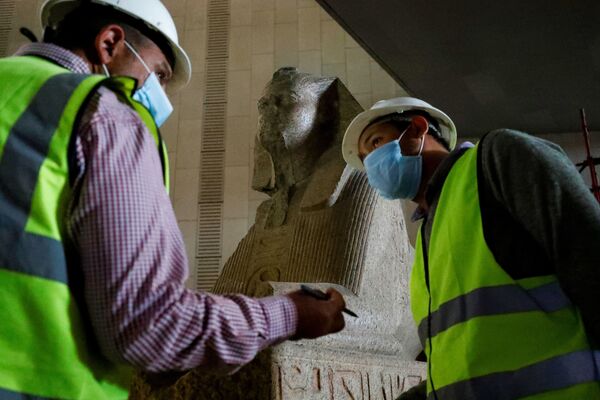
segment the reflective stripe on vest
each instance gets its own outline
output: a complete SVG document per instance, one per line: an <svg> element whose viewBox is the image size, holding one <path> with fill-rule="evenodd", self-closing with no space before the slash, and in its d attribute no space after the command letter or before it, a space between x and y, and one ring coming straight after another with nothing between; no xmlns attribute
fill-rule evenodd
<svg viewBox="0 0 600 400"><path fill-rule="evenodd" d="M0 398L30 399L53 398L76 399L125 399L132 369L125 365L115 365L103 357L93 336L89 334L90 327L85 323L70 285L74 288L81 287L81 279L73 279L73 273L80 274L77 264L68 269L63 239L64 218L71 195L68 176L68 148L79 112L99 85L106 85L134 108L145 122L161 150L165 149L149 113L130 98L136 83L128 78L106 78L101 76L74 74L50 62L34 57L16 57L0 60L0 140L0 296L2 300L0 318Z"/></svg>
<svg viewBox="0 0 600 400"><path fill-rule="evenodd" d="M556 281L530 290L524 290L520 285L506 285L480 288L442 304L435 312L431 313L430 319L424 318L418 326L418 332L422 344L426 342L428 334L428 320L430 324L430 333L432 337L455 325L475 317L521 312L542 310L546 312L554 312L572 305Z"/></svg>
<svg viewBox="0 0 600 400"><path fill-rule="evenodd" d="M516 399L565 388L598 380L598 372L600 368L600 351L591 352L586 350L570 353L552 358L515 371L502 372L483 376L455 383L436 390L437 399ZM597 399L598 397L567 396L561 392L554 398L567 399ZM428 396L428 400L435 400L435 395L431 392ZM590 390L589 394L598 392Z"/></svg>
<svg viewBox="0 0 600 400"><path fill-rule="evenodd" d="M63 247L60 242L50 238L26 232L25 229L31 207L33 194L37 184L40 168L48 153L50 142L56 131L64 110L73 92L86 77L85 75L66 73L51 77L41 88L19 119L9 132L0 162L0 242L12 246L0 246L0 264L3 268L65 283L67 279L66 268L56 268L57 265L66 265ZM40 254L47 262L40 262Z"/></svg>
<svg viewBox="0 0 600 400"><path fill-rule="evenodd" d="M425 257L421 235L418 236L411 282L411 303L415 320L429 361L428 399L513 399L525 397L529 399L600 398L598 352L591 351L579 313L572 305L553 275L514 280L497 264L485 241L480 213L477 180L477 148L467 151L454 165L444 184L437 208Z"/></svg>

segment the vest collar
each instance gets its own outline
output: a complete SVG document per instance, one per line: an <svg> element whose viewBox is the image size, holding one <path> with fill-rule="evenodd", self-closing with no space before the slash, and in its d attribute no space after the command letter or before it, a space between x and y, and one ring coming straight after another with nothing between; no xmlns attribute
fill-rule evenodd
<svg viewBox="0 0 600 400"><path fill-rule="evenodd" d="M428 182L425 194L425 199L429 207L439 195L449 173L457 160L463 155L465 151L475 146L472 142L463 142L452 151L451 151L448 156L438 167L429 182ZM427 213L423 208L419 206L412 215L411 220L413 222L420 220L426 217Z"/></svg>

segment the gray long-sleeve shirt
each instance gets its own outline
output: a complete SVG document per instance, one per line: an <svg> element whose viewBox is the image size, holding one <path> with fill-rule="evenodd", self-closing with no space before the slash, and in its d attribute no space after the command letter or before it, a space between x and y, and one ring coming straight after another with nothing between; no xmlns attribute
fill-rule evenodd
<svg viewBox="0 0 600 400"><path fill-rule="evenodd" d="M516 131L503 129L490 132L479 142L478 167L478 182L484 237L498 264L514 279L552 274L556 274L564 291L580 310L590 337L595 343L600 343L600 313L597 306L600 290L600 206L592 195L574 165L559 146L547 141ZM430 181L426 195L430 210L425 226L425 239L428 244L437 204L443 184L454 163L464 153L465 148L452 153L440 166Z"/></svg>
<svg viewBox="0 0 600 400"><path fill-rule="evenodd" d="M552 274L556 274L563 289L580 311L593 346L598 347L600 343L600 312L597 307L600 290L600 206L592 195L575 167L560 147L550 142L516 131L503 129L490 132L479 142L478 167L478 184L484 237L498 264L514 279ZM424 226L425 243L429 243L432 226L442 187L452 167L467 149L461 148L452 152L438 168L428 185L426 199L430 207ZM405 400L425 398L424 383L400 398Z"/></svg>

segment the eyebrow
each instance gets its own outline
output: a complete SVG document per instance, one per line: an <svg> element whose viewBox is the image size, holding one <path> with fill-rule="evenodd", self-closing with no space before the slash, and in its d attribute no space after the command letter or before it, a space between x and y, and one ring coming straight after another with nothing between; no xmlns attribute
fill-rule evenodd
<svg viewBox="0 0 600 400"><path fill-rule="evenodd" d="M373 135L374 134L364 135L365 131L363 131L363 132L359 138L358 147L359 147L358 151L358 155L360 159L364 158L365 155L362 153L361 148L361 147L365 147L368 146L368 139L370 139Z"/></svg>
<svg viewBox="0 0 600 400"><path fill-rule="evenodd" d="M363 144L368 144L369 139L370 139L376 134L380 132L380 130L379 129L375 129L369 133L367 134L366 135L366 130L372 126L372 125L364 129L359 138L359 145L362 141Z"/></svg>

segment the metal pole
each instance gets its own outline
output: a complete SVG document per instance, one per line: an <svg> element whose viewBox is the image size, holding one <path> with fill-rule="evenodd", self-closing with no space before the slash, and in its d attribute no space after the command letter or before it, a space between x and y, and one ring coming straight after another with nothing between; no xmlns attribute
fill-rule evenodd
<svg viewBox="0 0 600 400"><path fill-rule="evenodd" d="M595 164L591 154L590 134L588 128L584 109L580 109L581 119L585 145L586 149L587 157L586 161L590 170L592 186L592 191L596 199L600 204L600 188L598 184L598 180L595 168Z"/></svg>

